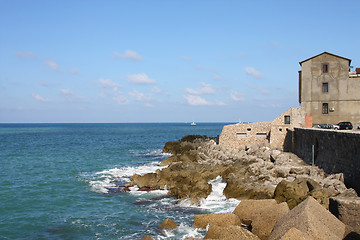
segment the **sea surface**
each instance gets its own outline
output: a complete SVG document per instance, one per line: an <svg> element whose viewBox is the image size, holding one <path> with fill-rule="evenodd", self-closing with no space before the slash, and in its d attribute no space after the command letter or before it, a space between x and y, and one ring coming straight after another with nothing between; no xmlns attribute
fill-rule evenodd
<svg viewBox="0 0 360 240"><path fill-rule="evenodd" d="M129 192L117 192L117 187L128 181L134 173L145 174L160 168L157 164L170 156L161 152L166 141L178 140L187 134L198 134L212 136L218 136L226 123L198 123L196 127L186 123L153 123L143 124L137 123L123 124L0 124L0 239L140 239L146 235L150 235L155 239L184 239L188 237L204 237L205 231L192 228L194 215L202 213L231 212L239 202L233 199L227 200L222 193L225 184L218 178L211 181L213 192L208 198L203 200L201 206L193 206L185 201L181 203L167 195L165 190L142 192L135 187ZM169 216L180 226L172 231L162 232L156 227Z"/></svg>

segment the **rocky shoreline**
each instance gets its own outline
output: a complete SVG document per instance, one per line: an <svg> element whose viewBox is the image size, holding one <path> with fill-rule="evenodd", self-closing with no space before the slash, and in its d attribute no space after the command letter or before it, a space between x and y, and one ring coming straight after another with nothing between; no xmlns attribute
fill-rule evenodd
<svg viewBox="0 0 360 240"><path fill-rule="evenodd" d="M232 150L226 149L216 144L216 140L205 136L193 135L188 135L177 141L168 141L162 151L173 155L159 164L167 167L142 176L137 174L131 177L131 181L124 186L128 188L136 185L142 190L148 191L167 188L170 196L181 200L190 199L193 204L200 204L201 199L207 197L212 191L212 185L207 182L219 176L227 183L223 193L228 198L235 198L241 201L237 209L250 200L252 206L258 206L253 210L258 212L264 207L269 207L274 205L267 215L274 213L277 217L272 216L273 227L277 224L274 219L278 220L305 204L304 211L298 215L305 214L309 206L318 209L317 204L322 205L319 212L323 210L333 216L327 209L332 208L336 212L353 211L347 216L356 214L352 218L360 218L360 202L356 192L346 187L341 173L328 175L322 169L307 164L294 154L273 149L266 144L251 144L243 149ZM284 234L274 238L269 237L271 232L276 232L276 228L264 227L270 223L262 213L257 213L258 217L243 217L243 214L235 214L236 210L219 222L226 222L227 226L222 226L213 221L207 222L205 226L211 224L205 239L209 239L208 232L224 232L224 227L229 228L225 232L233 232L235 235L226 237L218 234L212 235L211 239L238 239L235 233L239 231L247 231L242 239L290 239L294 238L283 238ZM360 233L360 220L347 219L345 223L339 222L347 226L337 239L343 239L347 236L355 236ZM304 238L296 239L330 239L320 235L316 238L307 232L301 231L301 227L295 227L291 234L301 233ZM338 209L341 205L341 201L354 201L354 204L350 204L350 210L344 210ZM258 233L260 227L254 228L254 224L268 230L266 234ZM250 226L251 232L240 227L242 225ZM209 218L221 219L225 216L215 215ZM194 227L198 227L196 219L201 217L195 216ZM338 207L332 207L335 202ZM246 212L253 212L246 208ZM261 204L254 203L260 200ZM151 239L148 235L146 239Z"/></svg>

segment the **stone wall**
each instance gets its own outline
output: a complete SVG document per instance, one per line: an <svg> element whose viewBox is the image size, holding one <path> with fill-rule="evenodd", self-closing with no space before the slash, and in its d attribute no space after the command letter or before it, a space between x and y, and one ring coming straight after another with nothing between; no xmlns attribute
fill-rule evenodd
<svg viewBox="0 0 360 240"><path fill-rule="evenodd" d="M220 145L228 149L237 149L244 148L252 143L263 144L264 142L274 149L276 148L280 150L291 151L291 140L292 136L289 136L289 130L293 130L296 127L303 127L304 125L305 114L302 108L290 108L271 122L264 122L228 125L224 127L221 133L219 141ZM290 138L290 145L288 142Z"/></svg>
<svg viewBox="0 0 360 240"><path fill-rule="evenodd" d="M294 135L294 142L295 148L293 152L309 164L312 164L312 160L314 155L314 163L328 173L344 173L345 184L349 187L354 188L359 195L360 193L360 132L352 131L340 131L309 128L295 128Z"/></svg>
<svg viewBox="0 0 360 240"><path fill-rule="evenodd" d="M256 123L253 123L228 125L224 126L219 139L220 145L228 149L237 149L244 148L252 143L256 143L260 144L264 143L264 140L268 142L269 134L271 127L271 122L260 122Z"/></svg>

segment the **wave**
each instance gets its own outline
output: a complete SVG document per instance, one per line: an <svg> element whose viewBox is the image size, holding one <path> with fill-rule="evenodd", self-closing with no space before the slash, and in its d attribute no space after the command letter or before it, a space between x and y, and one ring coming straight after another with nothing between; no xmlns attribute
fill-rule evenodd
<svg viewBox="0 0 360 240"><path fill-rule="evenodd" d="M91 190L98 193L109 193L110 189L116 188L120 185L129 182L131 177L135 174L143 175L147 173L154 172L158 169L164 168L164 166L159 166L159 162L153 162L149 163L134 167L132 166L128 167L118 168L109 169L98 172L95 173L89 183Z"/></svg>

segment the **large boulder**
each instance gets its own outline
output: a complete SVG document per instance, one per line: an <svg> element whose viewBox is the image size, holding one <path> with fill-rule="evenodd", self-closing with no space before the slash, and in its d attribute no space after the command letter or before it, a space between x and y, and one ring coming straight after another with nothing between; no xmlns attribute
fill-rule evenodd
<svg viewBox="0 0 360 240"><path fill-rule="evenodd" d="M260 240L260 238L253 234L249 231L239 226L234 226L234 225L223 227L215 225L210 225L210 226L206 235L203 239L214 239L235 240Z"/></svg>
<svg viewBox="0 0 360 240"><path fill-rule="evenodd" d="M179 226L172 220L173 219L168 218L166 219L159 225L158 224L158 228L162 230L173 229Z"/></svg>
<svg viewBox="0 0 360 240"><path fill-rule="evenodd" d="M247 225L250 225L252 221L252 215L255 211L271 206L275 205L278 203L273 199L266 199L264 200L241 200L241 201L238 205L233 212L236 215L240 218L241 222Z"/></svg>
<svg viewBox="0 0 360 240"><path fill-rule="evenodd" d="M284 180L279 183L276 188L274 193L274 197L277 202L287 202L290 209L292 209L309 196L311 196L318 200L325 208L328 208L328 198L336 193L330 190L322 188L320 184L309 178L298 178L291 182Z"/></svg>
<svg viewBox="0 0 360 240"><path fill-rule="evenodd" d="M271 234L268 240L274 240L281 239L291 228L295 228L302 232L306 234L313 239L321 239L326 240L330 239L335 240L342 240L344 236L345 232L345 224L339 220L322 206L312 197L308 197L307 199L294 208L289 212L277 221Z"/></svg>
<svg viewBox="0 0 360 240"><path fill-rule="evenodd" d="M251 222L252 229L252 233L253 233L263 240L267 240L270 235L278 219L279 219L283 216L289 212L289 208L287 204L287 203L284 202L279 204L273 205L254 211L252 215L252 224Z"/></svg>
<svg viewBox="0 0 360 240"><path fill-rule="evenodd" d="M355 233L360 234L360 198L358 197L348 197L340 196L338 197L334 197L330 198L329 211L333 214L344 223L352 228Z"/></svg>
<svg viewBox="0 0 360 240"><path fill-rule="evenodd" d="M193 227L196 228L200 228L204 229L209 225L225 226L232 225L241 225L241 222L238 216L234 214L230 213L219 213L217 214L205 214L195 215L194 218L194 222Z"/></svg>
<svg viewBox="0 0 360 240"><path fill-rule="evenodd" d="M240 200L247 199L269 199L273 198L275 187L271 185L265 184L261 181L253 181L246 177L240 178L236 174L231 173L226 177L227 184L223 192L226 198L236 198Z"/></svg>

